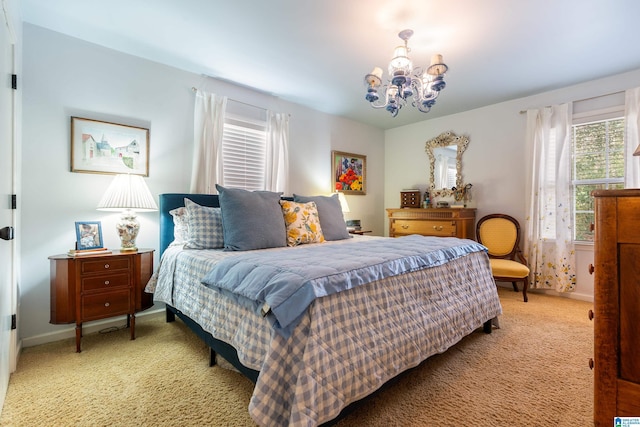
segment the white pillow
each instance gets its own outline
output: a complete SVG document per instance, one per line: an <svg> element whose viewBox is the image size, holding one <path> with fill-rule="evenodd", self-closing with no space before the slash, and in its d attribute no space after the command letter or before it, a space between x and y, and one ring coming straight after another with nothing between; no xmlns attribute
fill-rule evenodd
<svg viewBox="0 0 640 427"><path fill-rule="evenodd" d="M174 230L174 239L171 245L177 244L181 245L187 242L188 238L188 224L187 211L185 207L179 207L168 212L173 216Z"/></svg>

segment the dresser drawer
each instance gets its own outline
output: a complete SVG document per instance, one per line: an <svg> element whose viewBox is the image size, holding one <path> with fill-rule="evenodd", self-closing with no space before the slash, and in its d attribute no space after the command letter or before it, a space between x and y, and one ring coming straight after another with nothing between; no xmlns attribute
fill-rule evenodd
<svg viewBox="0 0 640 427"><path fill-rule="evenodd" d="M457 231L456 222L452 221L435 221L431 220L427 221L423 220L394 220L393 225L395 235L402 234L402 235L409 234L417 234L444 237L456 236Z"/></svg>
<svg viewBox="0 0 640 427"><path fill-rule="evenodd" d="M617 219L618 223L617 227L618 233L617 238L619 243L640 243L640 221L638 221L638 212L640 212L640 198L623 198L625 197L617 199Z"/></svg>
<svg viewBox="0 0 640 427"><path fill-rule="evenodd" d="M86 274L106 272L117 270L129 270L130 266L130 257L123 257L107 257L100 259L84 260L80 260L79 264L80 274Z"/></svg>
<svg viewBox="0 0 640 427"><path fill-rule="evenodd" d="M83 321L87 321L131 313L131 294L129 289L124 289L111 292L106 292L83 296L81 303L82 317Z"/></svg>
<svg viewBox="0 0 640 427"><path fill-rule="evenodd" d="M117 274L112 274L96 276L84 277L81 280L81 288L83 292L88 291L109 289L123 287L128 287L130 282L129 274L125 273L121 273Z"/></svg>

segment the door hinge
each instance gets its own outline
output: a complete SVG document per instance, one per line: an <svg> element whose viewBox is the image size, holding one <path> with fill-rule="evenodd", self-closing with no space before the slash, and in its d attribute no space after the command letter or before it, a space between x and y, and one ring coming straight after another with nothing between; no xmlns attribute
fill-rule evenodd
<svg viewBox="0 0 640 427"><path fill-rule="evenodd" d="M12 80L11 78L12 89L17 90L17 76L16 74L12 74Z"/></svg>
<svg viewBox="0 0 640 427"><path fill-rule="evenodd" d="M17 195L13 194L11 196L11 209L17 209Z"/></svg>
<svg viewBox="0 0 640 427"><path fill-rule="evenodd" d="M12 314L11 317L11 330L13 330L17 329L17 316L16 314Z"/></svg>
<svg viewBox="0 0 640 427"><path fill-rule="evenodd" d="M0 239L7 240L13 240L14 238L14 228L10 226L8 226L1 229L0 230Z"/></svg>

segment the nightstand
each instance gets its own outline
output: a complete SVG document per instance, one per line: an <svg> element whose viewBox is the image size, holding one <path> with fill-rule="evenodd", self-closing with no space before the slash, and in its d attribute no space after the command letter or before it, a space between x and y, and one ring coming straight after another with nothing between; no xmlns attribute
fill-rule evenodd
<svg viewBox="0 0 640 427"><path fill-rule="evenodd" d="M351 234L358 235L364 235L366 233L370 233L373 231L369 230L349 230L350 235Z"/></svg>
<svg viewBox="0 0 640 427"><path fill-rule="evenodd" d="M50 285L51 311L50 323L55 324L76 323L76 352L81 352L82 322L122 315L127 315L127 325L130 329L130 339L135 340L135 313L145 310L153 305L152 295L143 291L153 272L153 249L139 249L135 251L122 251L116 250L108 254L74 257L64 254L50 256Z"/></svg>

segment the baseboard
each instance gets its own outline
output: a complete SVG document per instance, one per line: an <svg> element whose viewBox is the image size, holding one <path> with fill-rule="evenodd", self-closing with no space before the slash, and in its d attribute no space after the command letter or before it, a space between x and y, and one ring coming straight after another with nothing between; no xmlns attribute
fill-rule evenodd
<svg viewBox="0 0 640 427"><path fill-rule="evenodd" d="M66 328L56 331L22 339L19 344L19 348L23 349L34 346L71 338L75 338L75 323ZM106 328L121 326L126 320L126 316L118 316L112 318L90 322L83 324L83 333L86 334L97 332ZM163 316L165 312L164 307L137 313L135 319L139 319L150 316Z"/></svg>
<svg viewBox="0 0 640 427"><path fill-rule="evenodd" d="M527 292L529 295L538 293L552 296L556 296L562 298L573 299L593 303L594 299L594 296L590 294L586 294L575 292L567 292L563 293L550 289L529 289ZM511 283L504 283L500 282L496 284L501 288L512 289ZM522 292L521 288L522 284L519 284L520 293Z"/></svg>
<svg viewBox="0 0 640 427"><path fill-rule="evenodd" d="M535 292L542 293L563 298L572 299L588 302L594 302L594 299L593 295L587 294L583 294L575 292L569 292L561 293L554 290L537 289L533 291Z"/></svg>

